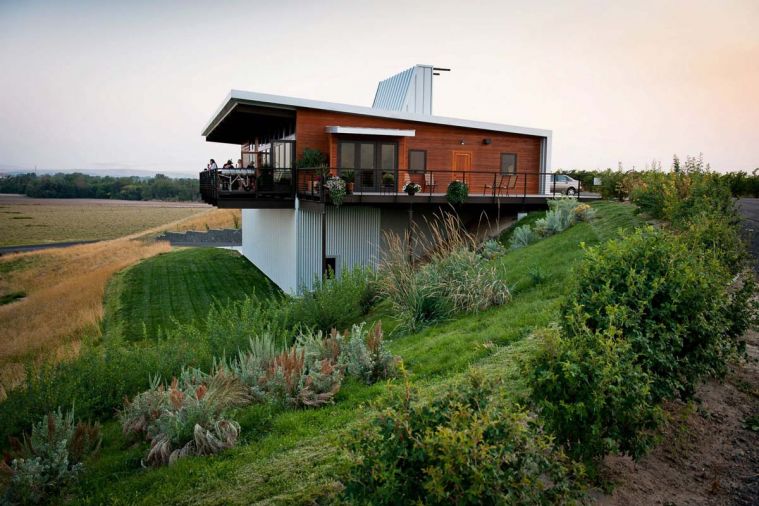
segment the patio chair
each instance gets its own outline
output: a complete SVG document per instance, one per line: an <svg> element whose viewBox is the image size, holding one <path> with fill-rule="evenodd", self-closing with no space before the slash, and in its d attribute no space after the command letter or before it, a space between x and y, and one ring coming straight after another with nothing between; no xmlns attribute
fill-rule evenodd
<svg viewBox="0 0 759 506"><path fill-rule="evenodd" d="M509 181L512 176L508 175L500 175L495 178L493 183L487 183L484 185L483 194L492 193L493 196L500 196L502 191L506 191L508 194L508 185Z"/></svg>
<svg viewBox="0 0 759 506"><path fill-rule="evenodd" d="M425 192L430 193L434 193L436 186L435 178L433 173L427 172L424 174L425 188Z"/></svg>
<svg viewBox="0 0 759 506"><path fill-rule="evenodd" d="M515 174L516 175L510 175L508 184L505 189L506 189L506 196L508 196L510 192L510 191L515 189L519 178L519 176Z"/></svg>

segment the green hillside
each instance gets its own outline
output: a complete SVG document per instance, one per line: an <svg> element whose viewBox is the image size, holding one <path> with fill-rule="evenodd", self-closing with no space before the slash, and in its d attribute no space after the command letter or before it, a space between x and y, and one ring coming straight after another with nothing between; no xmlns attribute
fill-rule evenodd
<svg viewBox="0 0 759 506"><path fill-rule="evenodd" d="M140 466L146 444L129 444L115 421L104 425L103 447L100 455L87 462L87 471L71 497L75 504L250 504L260 501L270 504L309 504L332 496L341 486L337 478L344 468L346 457L341 445L350 430L375 411L367 404L372 401L381 405L388 396L388 384L381 382L369 387L348 379L336 397L334 405L312 410L287 410L266 404L240 408L235 417L242 427L242 442L237 447L209 457L183 459L169 467L147 469ZM518 393L526 388L519 370L519 361L535 344L529 337L532 331L554 321L572 279L572 267L583 255L582 244L598 243L640 223L631 206L612 203L597 203L598 217L590 223L579 223L566 231L525 248L509 252L495 260L498 270L512 289L513 300L506 305L454 319L413 334L395 337L390 344L392 352L402 357L422 397L430 397L459 378L472 365L502 379L510 392ZM143 317L157 330L170 317L187 318L200 314L185 311L183 306L167 302L164 307L177 308L177 314L146 317L150 305L135 295L121 298L120 318ZM386 321L386 328L394 327L393 315L382 303L369 317ZM195 270L185 266L179 286L199 286L203 281L194 281ZM152 280L148 273L164 272L173 256L167 254L158 265L148 268L144 279ZM199 273L200 278L208 274L202 268ZM159 281L152 282L156 286L167 286Z"/></svg>
<svg viewBox="0 0 759 506"><path fill-rule="evenodd" d="M148 259L117 275L111 283L107 299L107 309L104 325L110 334L119 333L125 340L135 340L158 337L176 321L181 323L202 322L213 302L235 301L255 293L261 296L268 296L278 290L257 268L235 251L212 248L191 248L171 252Z"/></svg>

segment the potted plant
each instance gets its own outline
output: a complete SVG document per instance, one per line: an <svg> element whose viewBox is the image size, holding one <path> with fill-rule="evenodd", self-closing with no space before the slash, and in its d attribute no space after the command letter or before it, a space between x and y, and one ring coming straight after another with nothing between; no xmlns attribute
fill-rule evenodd
<svg viewBox="0 0 759 506"><path fill-rule="evenodd" d="M419 184L409 181L404 185L403 190L405 192L410 196L414 196L417 192L421 191L421 187Z"/></svg>
<svg viewBox="0 0 759 506"><path fill-rule="evenodd" d="M387 189L391 189L394 187L395 179L394 175L390 172L386 172L382 174L382 178L383 186Z"/></svg>
<svg viewBox="0 0 759 506"><path fill-rule="evenodd" d="M329 193L330 199L335 206L341 206L346 195L346 183L341 177L331 176L326 179L325 188Z"/></svg>
<svg viewBox="0 0 759 506"><path fill-rule="evenodd" d="M341 172L341 178L345 181L346 185L346 190L348 194L352 194L354 189L354 185L355 175L353 169L348 169Z"/></svg>
<svg viewBox="0 0 759 506"><path fill-rule="evenodd" d="M448 186L446 195L448 202L452 205L457 205L461 204L465 202L468 196L468 186L464 182L457 180L453 180Z"/></svg>

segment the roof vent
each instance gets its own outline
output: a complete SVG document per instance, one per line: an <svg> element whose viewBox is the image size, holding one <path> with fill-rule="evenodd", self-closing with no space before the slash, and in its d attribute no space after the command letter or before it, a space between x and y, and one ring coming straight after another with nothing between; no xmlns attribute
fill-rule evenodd
<svg viewBox="0 0 759 506"><path fill-rule="evenodd" d="M384 80L379 82L372 107L379 109L428 115L432 115L432 86L433 74L438 76L438 71L449 71L449 69L436 68L430 65L422 65L418 64Z"/></svg>

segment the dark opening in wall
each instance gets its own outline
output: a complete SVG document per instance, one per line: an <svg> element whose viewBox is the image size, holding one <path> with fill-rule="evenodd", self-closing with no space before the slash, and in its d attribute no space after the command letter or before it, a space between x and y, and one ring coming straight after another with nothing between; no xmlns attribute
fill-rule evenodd
<svg viewBox="0 0 759 506"><path fill-rule="evenodd" d="M326 278L326 275L330 272L334 275L336 275L336 257L327 257L326 260L325 267L325 271L323 274Z"/></svg>

